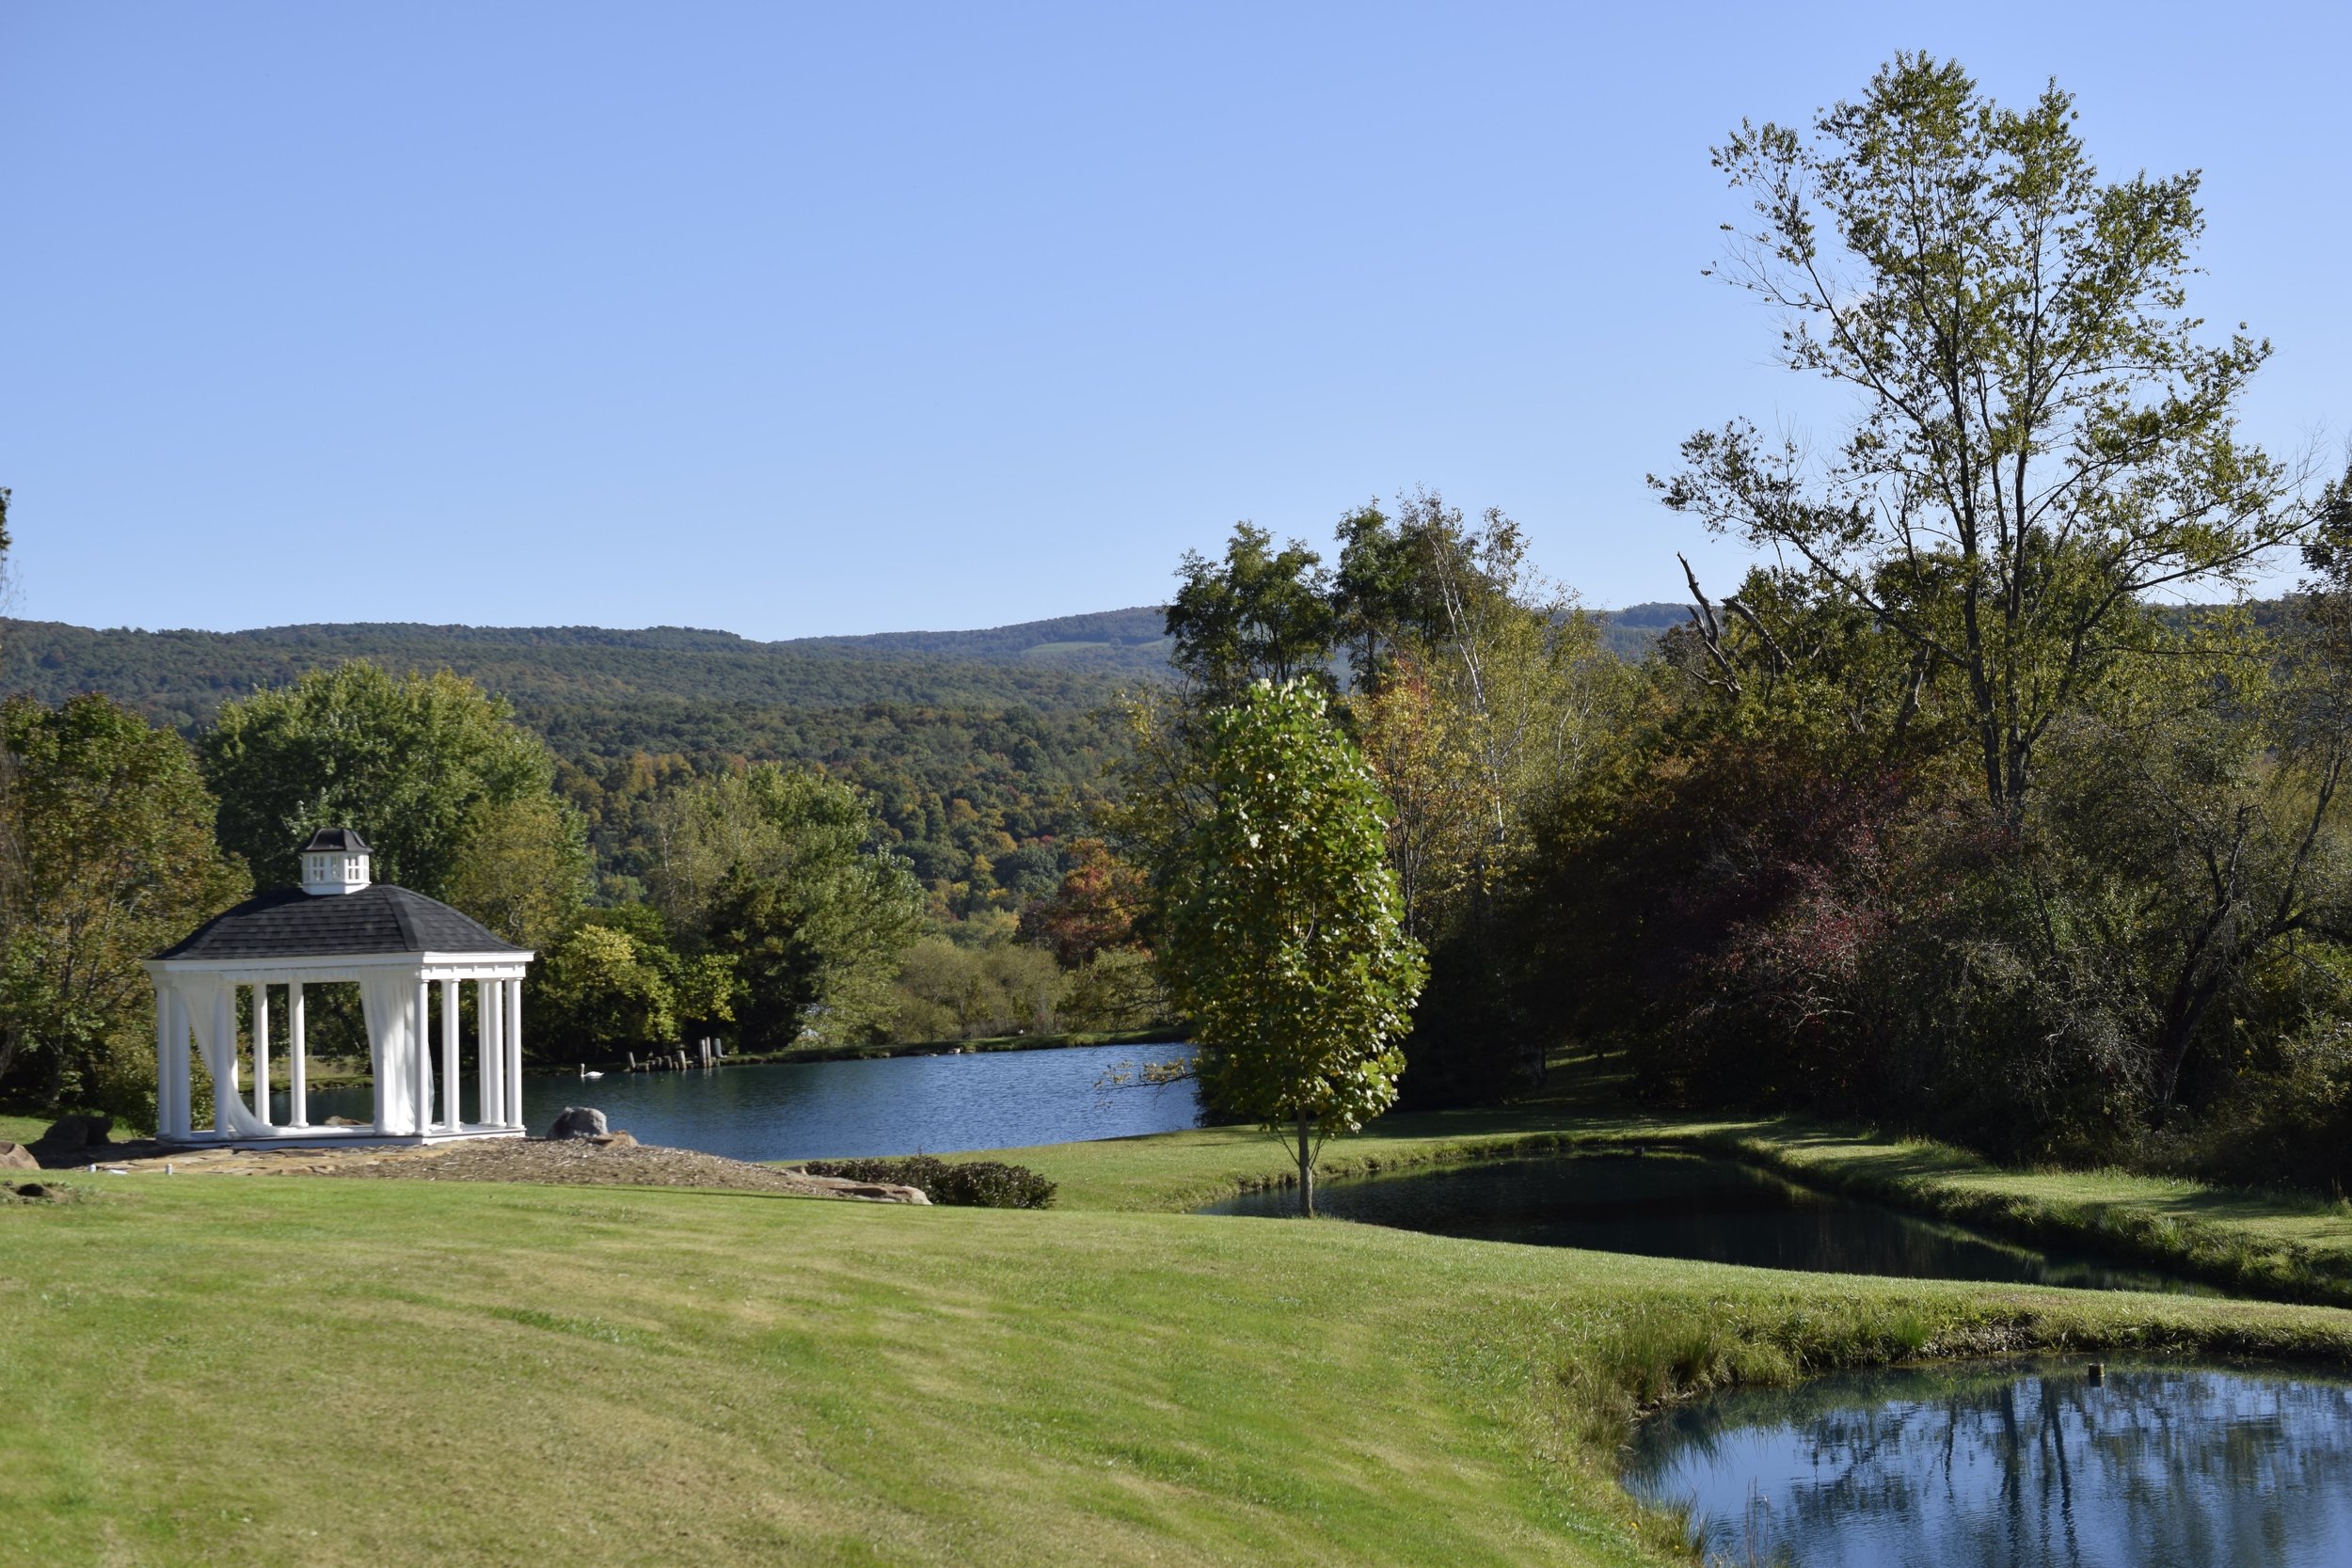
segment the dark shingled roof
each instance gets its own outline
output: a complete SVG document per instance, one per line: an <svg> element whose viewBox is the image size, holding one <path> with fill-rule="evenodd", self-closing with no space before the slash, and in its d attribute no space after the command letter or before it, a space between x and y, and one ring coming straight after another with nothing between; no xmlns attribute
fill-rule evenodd
<svg viewBox="0 0 2352 1568"><path fill-rule="evenodd" d="M269 959L310 956L354 956L424 952L465 953L513 953L523 952L458 911L427 896L389 884L375 884L349 894L312 895L294 887L259 895L213 919L179 943L155 957L162 958Z"/></svg>
<svg viewBox="0 0 2352 1568"><path fill-rule="evenodd" d="M356 831L344 828L319 829L305 847L304 852L339 852L370 853L370 848Z"/></svg>

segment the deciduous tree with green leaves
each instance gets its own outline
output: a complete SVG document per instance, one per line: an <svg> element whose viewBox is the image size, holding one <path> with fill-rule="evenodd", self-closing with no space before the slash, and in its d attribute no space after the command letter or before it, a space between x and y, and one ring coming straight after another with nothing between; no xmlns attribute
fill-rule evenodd
<svg viewBox="0 0 2352 1568"><path fill-rule="evenodd" d="M1330 688L1328 664L1339 629L1320 556L1296 539L1278 550L1271 533L1244 521L1235 527L1221 562L1187 551L1179 567L1180 585L1167 610L1167 630L1176 642L1171 661L1212 702L1224 702L1260 678L1280 682L1301 677Z"/></svg>
<svg viewBox="0 0 2352 1568"><path fill-rule="evenodd" d="M0 1077L44 1105L87 1102L145 1121L151 1112L153 1052L151 992L139 962L243 896L248 885L243 868L221 855L214 840L215 805L183 740L94 693L53 708L20 697L0 712Z"/></svg>
<svg viewBox="0 0 2352 1568"><path fill-rule="evenodd" d="M1184 830L1162 837L1168 862L1156 869L1166 912L1160 966L1170 998L1191 1023L1202 1083L1213 1103L1256 1117L1276 1135L1295 1138L1302 1213L1312 1214L1314 1162L1324 1139L1359 1129L1392 1103L1404 1060L1397 1046L1426 973L1421 946L1403 930L1397 880L1386 859L1386 803L1372 773L1328 713L1323 692L1304 680L1259 682L1200 720L1192 782L1206 808Z"/></svg>
<svg viewBox="0 0 2352 1568"><path fill-rule="evenodd" d="M507 705L453 673L394 675L370 663L352 661L226 705L200 743L207 779L219 799L221 843L247 859L261 886L282 885L295 879L297 847L319 827L358 829L373 848L375 877L463 906L469 892L483 900L467 911L498 922L510 936L550 931L578 901L589 869L585 840L576 813L550 796L554 764L542 740L515 722Z"/></svg>
<svg viewBox="0 0 2352 1568"><path fill-rule="evenodd" d="M731 960L736 983L734 1012L746 1042L761 1049L789 1046L806 1028L837 1039L852 1039L884 1021L895 1003L890 988L900 956L920 931L923 891L903 861L878 845L879 829L866 802L850 785L813 771L760 764L742 772L689 786L665 799L657 814L653 895L674 928Z"/></svg>
<svg viewBox="0 0 2352 1568"><path fill-rule="evenodd" d="M1678 475L1659 483L1668 505L1792 562L1898 641L1915 697L1954 708L1984 800L1999 816L2022 818L2039 749L2056 720L2139 653L2149 629L2138 601L2158 589L2228 579L2300 527L2297 476L2236 436L2235 409L2270 347L2243 331L2212 338L2186 307L2185 283L2203 228L2196 173L2103 181L2076 131L2073 99L2053 86L2022 111L1995 104L1956 63L1899 53L1856 102L1835 104L1806 129L1744 122L1715 153L1715 165L1754 199L1755 222L1736 229L1721 274L1782 312L1781 363L1851 389L1858 407L1841 440L1816 458L1799 436L1768 438L1744 420L1692 436Z"/></svg>

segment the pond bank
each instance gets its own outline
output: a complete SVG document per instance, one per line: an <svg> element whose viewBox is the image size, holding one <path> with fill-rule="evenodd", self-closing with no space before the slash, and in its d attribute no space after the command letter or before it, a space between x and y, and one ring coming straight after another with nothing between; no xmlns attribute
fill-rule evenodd
<svg viewBox="0 0 2352 1568"><path fill-rule="evenodd" d="M1334 1180L1441 1163L1648 1146L1732 1155L1804 1183L1949 1220L2035 1245L2083 1246L2203 1280L2243 1296L2352 1307L2352 1205L2116 1171L2012 1170L1947 1145L1786 1117L1724 1119L1663 1117L1625 1106L1571 1071L1553 1094L1503 1107L1385 1116L1360 1134L1327 1144L1319 1174ZM1081 1146L1008 1150L999 1157L1036 1166L1061 1184L1062 1203L1076 1207L1190 1211L1238 1193L1295 1184L1293 1155L1255 1128L1214 1128Z"/></svg>

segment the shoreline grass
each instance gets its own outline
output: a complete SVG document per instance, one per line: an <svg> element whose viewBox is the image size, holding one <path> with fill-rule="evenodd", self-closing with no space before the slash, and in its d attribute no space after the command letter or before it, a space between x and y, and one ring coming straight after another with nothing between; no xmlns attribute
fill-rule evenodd
<svg viewBox="0 0 2352 1568"><path fill-rule="evenodd" d="M2126 1172L2009 1168L1944 1143L1791 1117L1677 1117L1626 1105L1572 1070L1552 1093L1504 1107L1386 1116L1359 1134L1327 1144L1318 1179L1343 1180L1435 1164L1639 1146L1737 1157L1800 1182L1959 1223L2027 1244L2066 1244L2148 1264L2261 1299L2352 1307L2352 1203ZM1035 1166L1060 1184L1059 1202L1073 1208L1189 1211L1240 1192L1295 1185L1295 1155L1258 1129L1227 1127L1072 1145L987 1151L990 1157Z"/></svg>

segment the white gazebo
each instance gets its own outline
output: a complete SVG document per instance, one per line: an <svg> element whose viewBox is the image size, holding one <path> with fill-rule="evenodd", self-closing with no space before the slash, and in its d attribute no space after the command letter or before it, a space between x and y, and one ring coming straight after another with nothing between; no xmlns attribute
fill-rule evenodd
<svg viewBox="0 0 2352 1568"><path fill-rule="evenodd" d="M159 1139L178 1145L266 1147L345 1144L417 1144L522 1134L521 981L533 954L506 942L458 910L407 890L369 880L369 849L355 832L320 831L302 850L303 884L262 895L215 918L173 947L145 962L156 993ZM369 1043L374 1092L373 1120L364 1126L310 1126L306 1114L305 987L335 982L358 984ZM283 986L292 1109L286 1125L273 1122L269 1085L271 990ZM210 1072L214 1101L210 1128L194 1127L190 1040ZM469 1053L475 1072L477 1120L461 1119L461 1068ZM464 1048L460 987L475 986L475 1037L470 1053ZM251 991L249 1049L240 1040L238 987ZM239 1085L249 1062L250 1096Z"/></svg>

